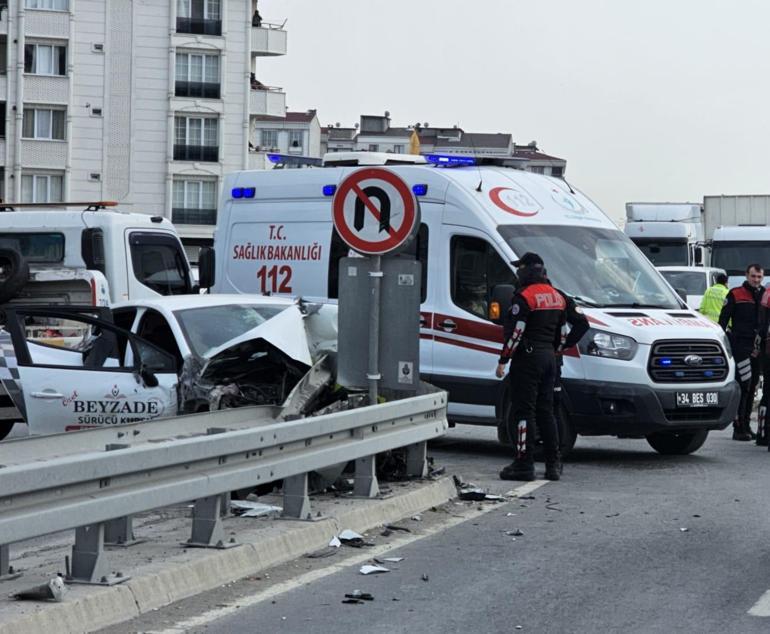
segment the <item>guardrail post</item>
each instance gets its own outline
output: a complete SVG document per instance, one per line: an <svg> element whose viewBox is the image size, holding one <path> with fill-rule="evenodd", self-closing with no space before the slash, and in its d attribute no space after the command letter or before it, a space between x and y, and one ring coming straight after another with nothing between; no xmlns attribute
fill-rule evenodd
<svg viewBox="0 0 770 634"><path fill-rule="evenodd" d="M105 527L104 523L98 523L76 528L75 537L75 543L72 550L72 569L68 573L66 580L70 583L97 584L109 584L109 568L104 550L104 537Z"/></svg>
<svg viewBox="0 0 770 634"><path fill-rule="evenodd" d="M7 544L3 545L0 545L0 581L3 581L13 579L20 577L22 573L14 569L10 564L9 546Z"/></svg>
<svg viewBox="0 0 770 634"><path fill-rule="evenodd" d="M427 460L427 442L421 442L405 447L406 453L406 475L412 477L417 477L422 478L426 477L428 473Z"/></svg>
<svg viewBox="0 0 770 634"><path fill-rule="evenodd" d="M308 473L283 478L283 508L282 517L286 518L303 519L312 519L309 495L308 494Z"/></svg>
<svg viewBox="0 0 770 634"><path fill-rule="evenodd" d="M191 537L184 545L190 547L213 548L226 548L224 531L221 519L222 504L223 496L220 494L199 499L195 501L192 515L193 521Z"/></svg>
<svg viewBox="0 0 770 634"><path fill-rule="evenodd" d="M114 547L129 547L145 541L144 539L137 540L133 534L133 516L124 516L105 522L105 546Z"/></svg>
<svg viewBox="0 0 770 634"><path fill-rule="evenodd" d="M370 498L376 497L379 493L379 488L376 473L376 455L371 455L356 459L355 464L354 487L354 496Z"/></svg>

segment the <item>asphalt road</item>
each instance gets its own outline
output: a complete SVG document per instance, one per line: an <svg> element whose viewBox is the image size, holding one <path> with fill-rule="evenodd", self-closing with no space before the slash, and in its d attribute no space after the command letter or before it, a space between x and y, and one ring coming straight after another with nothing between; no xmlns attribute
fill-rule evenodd
<svg viewBox="0 0 770 634"><path fill-rule="evenodd" d="M656 455L644 441L581 438L561 482L542 485L529 498L484 508L465 521L454 517L451 507L411 522L416 535L404 535L402 545L380 545L377 557L404 557L385 574L364 576L358 570L370 553L355 549L334 559L294 562L257 577L143 617L109 632L149 631L226 633L249 632L328 632L358 634L366 632L515 632L584 632L605 631L646 632L766 632L770 626L770 599L755 605L770 586L770 509L766 503L770 482L770 453L752 443L733 442L727 431L713 434L698 453L683 458ZM433 445L430 453L451 472L501 494L515 484L502 482L495 475L508 459L489 429L463 427ZM344 595L356 589L373 594L373 601L355 605L341 604ZM518 530L524 534L515 538L505 533ZM768 617L750 615L752 609Z"/></svg>

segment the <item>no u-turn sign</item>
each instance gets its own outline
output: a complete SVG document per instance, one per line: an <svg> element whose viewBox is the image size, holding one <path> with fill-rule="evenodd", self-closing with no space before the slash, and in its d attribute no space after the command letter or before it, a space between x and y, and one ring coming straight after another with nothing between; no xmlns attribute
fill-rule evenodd
<svg viewBox="0 0 770 634"><path fill-rule="evenodd" d="M336 191L333 201L333 221L338 234L351 248L364 255L381 255L398 250L414 235L419 223L419 209L417 201L409 186L398 175L384 168L364 168L354 172L344 179Z"/></svg>

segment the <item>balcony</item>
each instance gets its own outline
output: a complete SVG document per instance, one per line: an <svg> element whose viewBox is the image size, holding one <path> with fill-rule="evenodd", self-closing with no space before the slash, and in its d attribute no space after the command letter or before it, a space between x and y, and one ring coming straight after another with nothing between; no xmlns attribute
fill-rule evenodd
<svg viewBox="0 0 770 634"><path fill-rule="evenodd" d="M67 162L67 150L68 144L66 141L54 140L30 139L22 139L22 164L27 168L64 169Z"/></svg>
<svg viewBox="0 0 770 634"><path fill-rule="evenodd" d="M25 11L25 32L28 34L33 34L37 37L69 38L70 30L70 15L69 11L50 10L36 10L27 8Z"/></svg>
<svg viewBox="0 0 770 634"><path fill-rule="evenodd" d="M214 99L220 99L220 83L215 83L197 82L181 81L177 80L175 83L175 97L188 97Z"/></svg>
<svg viewBox="0 0 770 634"><path fill-rule="evenodd" d="M251 89L250 94L250 109L249 111L251 115L266 115L280 117L285 117L286 111L286 96L281 88L264 86L257 89Z"/></svg>
<svg viewBox="0 0 770 634"><path fill-rule="evenodd" d="M187 18L177 17L176 23L177 33L184 33L206 35L221 36L222 30L222 21L220 20L193 18Z"/></svg>
<svg viewBox="0 0 770 634"><path fill-rule="evenodd" d="M217 209L172 208L172 223L176 224L199 225L215 225L216 221Z"/></svg>
<svg viewBox="0 0 770 634"><path fill-rule="evenodd" d="M218 146L184 145L174 144L174 160L180 161L218 162Z"/></svg>
<svg viewBox="0 0 770 634"><path fill-rule="evenodd" d="M258 27L252 27L251 40L251 52L252 56L275 56L286 55L287 51L287 32L282 29L283 25L279 25L263 23Z"/></svg>
<svg viewBox="0 0 770 634"><path fill-rule="evenodd" d="M31 102L65 104L69 103L69 78L65 76L39 75L31 74L26 73L24 77L24 99Z"/></svg>

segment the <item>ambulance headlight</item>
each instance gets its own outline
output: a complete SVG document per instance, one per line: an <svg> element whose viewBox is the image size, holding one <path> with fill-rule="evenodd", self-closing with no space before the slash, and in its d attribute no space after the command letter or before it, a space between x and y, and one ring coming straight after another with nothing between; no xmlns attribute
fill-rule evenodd
<svg viewBox="0 0 770 634"><path fill-rule="evenodd" d="M579 351L583 354L594 356L624 360L631 360L635 355L638 348L638 344L633 338L621 335L590 328L578 344Z"/></svg>

